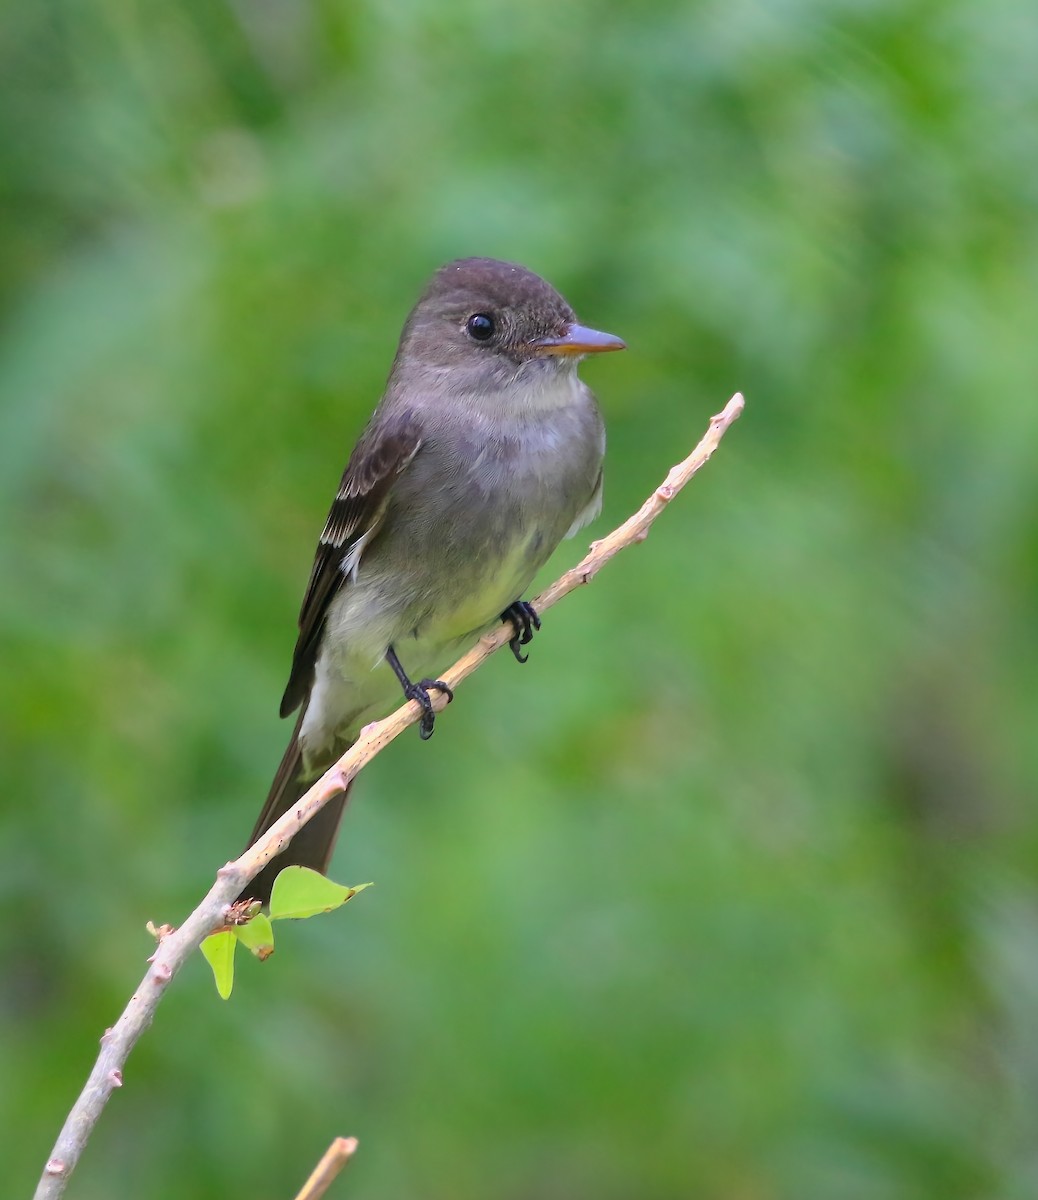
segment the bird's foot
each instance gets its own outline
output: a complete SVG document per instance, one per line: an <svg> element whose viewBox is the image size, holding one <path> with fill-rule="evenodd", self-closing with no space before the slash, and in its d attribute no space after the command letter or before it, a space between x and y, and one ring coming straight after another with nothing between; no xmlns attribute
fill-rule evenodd
<svg viewBox="0 0 1038 1200"><path fill-rule="evenodd" d="M428 689L435 688L445 695L449 704L453 699L453 689L442 680L424 678L417 682L412 682L402 666L392 645L386 651L386 659L399 681L406 699L416 701L423 712L419 724L419 732L422 740L428 740L434 731L435 713Z"/></svg>
<svg viewBox="0 0 1038 1200"><path fill-rule="evenodd" d="M501 620L511 622L515 635L509 640L509 646L518 663L526 663L528 654L523 654L520 648L531 642L534 632L540 630L542 623L532 604L522 600L516 600L501 613Z"/></svg>
<svg viewBox="0 0 1038 1200"><path fill-rule="evenodd" d="M429 688L435 688L444 694L449 704L454 698L454 692L444 681L425 678L415 683L410 683L403 689L407 699L417 701L422 709L422 715L419 725L419 733L422 740L428 740L434 732L435 713L429 693Z"/></svg>

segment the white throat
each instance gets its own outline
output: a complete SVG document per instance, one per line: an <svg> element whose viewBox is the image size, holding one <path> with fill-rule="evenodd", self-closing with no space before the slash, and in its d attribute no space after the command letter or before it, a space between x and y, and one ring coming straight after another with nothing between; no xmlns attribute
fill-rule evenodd
<svg viewBox="0 0 1038 1200"><path fill-rule="evenodd" d="M573 358L559 365L534 359L520 365L513 376L500 384L493 401L498 412L514 415L563 409L579 401L584 386L577 375L577 359Z"/></svg>

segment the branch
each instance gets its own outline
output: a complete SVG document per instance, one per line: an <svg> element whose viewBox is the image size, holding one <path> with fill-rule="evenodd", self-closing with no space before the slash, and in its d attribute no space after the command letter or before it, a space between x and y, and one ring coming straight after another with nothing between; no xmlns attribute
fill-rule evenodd
<svg viewBox="0 0 1038 1200"><path fill-rule="evenodd" d="M159 1003L172 978L205 937L225 924L228 907L249 882L333 796L340 793L368 762L421 716L421 707L410 700L385 719L366 726L355 743L264 836L235 860L221 867L209 893L178 929L164 933L148 970L115 1025L102 1036L99 1056L84 1088L68 1116L35 1192L35 1200L54 1200L61 1195L113 1089L123 1085L122 1069L131 1050L152 1019ZM707 432L689 456L675 467L636 513L610 534L593 544L585 558L532 601L538 613L545 611L578 587L589 582L622 548L644 540L652 523L687 482L707 463L727 430L744 409L743 397L737 393L711 421ZM452 689L471 674L514 635L511 623L504 623L481 640L441 676ZM434 710L442 709L447 701L441 692L433 697Z"/></svg>
<svg viewBox="0 0 1038 1200"><path fill-rule="evenodd" d="M336 1137L294 1200L318 1200L325 1195L328 1188L355 1152L358 1146L357 1138Z"/></svg>

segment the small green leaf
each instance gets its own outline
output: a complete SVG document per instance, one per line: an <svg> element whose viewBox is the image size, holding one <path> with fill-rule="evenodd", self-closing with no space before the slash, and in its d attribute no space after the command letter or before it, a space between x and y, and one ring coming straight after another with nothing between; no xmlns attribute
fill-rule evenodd
<svg viewBox="0 0 1038 1200"><path fill-rule="evenodd" d="M278 875L273 887L269 909L271 920L307 918L339 907L370 884L348 887L337 884L311 869L297 866L289 866Z"/></svg>
<svg viewBox="0 0 1038 1200"><path fill-rule="evenodd" d="M230 930L223 930L206 938L201 944L201 951L212 969L218 993L225 1000L229 998L233 987L234 957L237 938Z"/></svg>
<svg viewBox="0 0 1038 1200"><path fill-rule="evenodd" d="M234 936L253 954L262 961L269 957L274 951L274 937L269 918L261 913L257 913L248 923L240 926L235 926L233 930Z"/></svg>

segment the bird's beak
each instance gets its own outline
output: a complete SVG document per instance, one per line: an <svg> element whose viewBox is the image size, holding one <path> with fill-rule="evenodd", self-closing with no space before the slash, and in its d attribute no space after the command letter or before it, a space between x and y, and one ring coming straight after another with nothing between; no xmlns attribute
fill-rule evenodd
<svg viewBox="0 0 1038 1200"><path fill-rule="evenodd" d="M541 353L556 356L573 356L622 350L626 348L626 344L619 338L611 334L595 330L576 323L570 323L562 336L541 338L532 343L532 348Z"/></svg>

